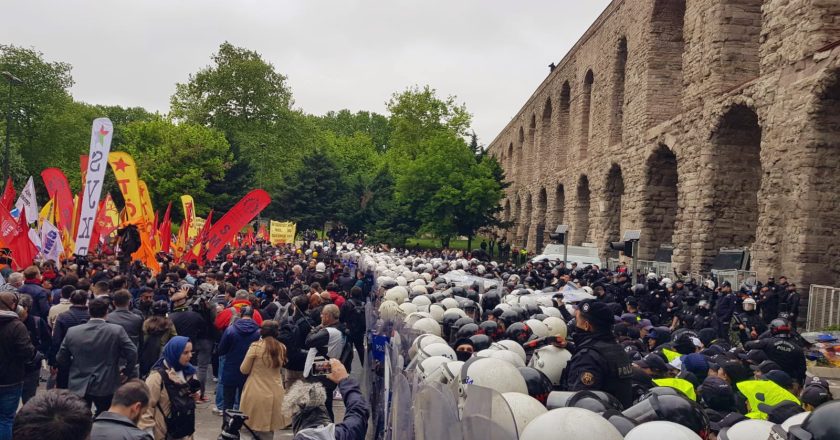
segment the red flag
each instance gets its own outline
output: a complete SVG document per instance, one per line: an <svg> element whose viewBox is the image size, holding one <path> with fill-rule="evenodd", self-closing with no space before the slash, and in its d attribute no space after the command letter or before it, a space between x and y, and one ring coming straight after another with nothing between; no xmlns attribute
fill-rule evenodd
<svg viewBox="0 0 840 440"><path fill-rule="evenodd" d="M212 222L213 210L211 209L202 228L194 240L193 245L183 258L184 261L189 261L196 260L202 266L205 262L206 239L212 226Z"/></svg>
<svg viewBox="0 0 840 440"><path fill-rule="evenodd" d="M5 211L10 210L14 203L15 193L11 177L9 177L6 184L2 197L0 199L0 208Z"/></svg>
<svg viewBox="0 0 840 440"><path fill-rule="evenodd" d="M261 238L263 240L267 242L269 239L269 235L265 224L260 224L259 230L257 234L257 238Z"/></svg>
<svg viewBox="0 0 840 440"><path fill-rule="evenodd" d="M21 213L18 224L19 233L10 241L6 241L7 246L12 252L12 256L17 270L21 270L33 263L35 258L38 254L38 250L29 238L29 228L24 214L25 208Z"/></svg>
<svg viewBox="0 0 840 440"><path fill-rule="evenodd" d="M168 205L163 218L157 232L159 236L161 244L161 250L166 253L169 253L171 245L171 222L170 218L171 208L171 201Z"/></svg>
<svg viewBox="0 0 840 440"><path fill-rule="evenodd" d="M60 169L56 168L47 168L40 173L47 189L47 194L53 194L55 198L54 202L58 207L59 216L57 216L57 227L69 230L72 226L73 212L73 197L66 177Z"/></svg>
<svg viewBox="0 0 840 440"><path fill-rule="evenodd" d="M205 258L210 261L215 258L224 246L236 232L240 230L253 219L270 203L271 199L267 192L261 189L257 189L252 191L245 196L212 227L207 236L207 252Z"/></svg>
<svg viewBox="0 0 840 440"><path fill-rule="evenodd" d="M255 244L254 233L253 235L253 230L249 228L248 231L245 236L243 244L245 247L252 246Z"/></svg>
<svg viewBox="0 0 840 440"><path fill-rule="evenodd" d="M21 231L16 220L12 217L7 209L0 209L0 240L4 243L11 243L14 238L19 235Z"/></svg>

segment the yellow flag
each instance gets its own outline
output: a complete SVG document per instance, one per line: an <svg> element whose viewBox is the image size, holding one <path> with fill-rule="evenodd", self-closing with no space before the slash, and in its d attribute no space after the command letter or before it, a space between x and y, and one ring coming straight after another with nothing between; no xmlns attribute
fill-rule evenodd
<svg viewBox="0 0 840 440"><path fill-rule="evenodd" d="M154 222L154 212L149 190L144 180L138 180L141 202L144 218L150 224Z"/></svg>
<svg viewBox="0 0 840 440"><path fill-rule="evenodd" d="M52 224L55 224L54 211L54 198L52 198L44 205L39 214L39 221L43 222L44 220L48 221Z"/></svg>
<svg viewBox="0 0 840 440"><path fill-rule="evenodd" d="M143 210L137 171L135 162L129 154L124 152L110 152L108 161L115 175L117 183L125 201L125 209L128 223L138 225L145 220Z"/></svg>
<svg viewBox="0 0 840 440"><path fill-rule="evenodd" d="M182 195L181 200L184 213L184 218L189 218L189 227L187 239L191 239L195 238L198 234L200 230L197 226L196 218L195 205L193 198L189 195Z"/></svg>

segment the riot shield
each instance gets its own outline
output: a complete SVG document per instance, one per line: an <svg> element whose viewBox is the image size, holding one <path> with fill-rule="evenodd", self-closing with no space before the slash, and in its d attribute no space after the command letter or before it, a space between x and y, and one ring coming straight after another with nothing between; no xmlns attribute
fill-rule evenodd
<svg viewBox="0 0 840 440"><path fill-rule="evenodd" d="M509 440L518 438L518 432L512 411L501 394L491 389L474 385L469 385L462 420L463 440Z"/></svg>
<svg viewBox="0 0 840 440"><path fill-rule="evenodd" d="M392 396L390 426L390 438L402 440L412 440L414 437L414 421L412 411L412 397L411 388L408 379L402 373L395 373L392 388Z"/></svg>
<svg viewBox="0 0 840 440"><path fill-rule="evenodd" d="M458 417L457 403L454 396L440 384L429 383L431 384L421 384L415 394L414 403L414 426L415 440L463 440L461 426Z"/></svg>

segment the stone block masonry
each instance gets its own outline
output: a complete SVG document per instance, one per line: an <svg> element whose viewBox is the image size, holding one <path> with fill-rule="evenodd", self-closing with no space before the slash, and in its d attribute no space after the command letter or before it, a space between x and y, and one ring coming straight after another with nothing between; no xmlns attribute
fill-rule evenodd
<svg viewBox="0 0 840 440"><path fill-rule="evenodd" d="M509 182L502 217L515 225L504 232L511 243L539 251L558 223L570 224L572 244L593 241L607 258L609 241L616 241L625 229L642 229L641 258L650 260L662 244L674 244L672 261L679 270L706 271L721 247L749 247L759 277L786 275L804 288L811 283L840 285L840 25L840 0L614 0L538 87L488 149L501 162ZM537 67L550 60L534 60Z"/></svg>

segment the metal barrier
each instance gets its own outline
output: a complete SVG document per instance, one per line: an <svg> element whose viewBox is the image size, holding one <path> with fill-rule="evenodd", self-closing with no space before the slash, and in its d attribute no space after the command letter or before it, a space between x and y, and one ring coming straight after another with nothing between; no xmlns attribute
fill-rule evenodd
<svg viewBox="0 0 840 440"><path fill-rule="evenodd" d="M732 270L720 270L715 272L715 276L717 279L717 285L720 286L723 282L727 281L731 284L732 289L736 291L745 286L752 289L757 285L756 271Z"/></svg>
<svg viewBox="0 0 840 440"><path fill-rule="evenodd" d="M811 285L808 298L806 332L820 331L833 326L840 326L840 287L835 287L819 285Z"/></svg>
<svg viewBox="0 0 840 440"><path fill-rule="evenodd" d="M637 260L637 267L636 269L642 273L654 273L660 276L664 276L666 277L673 272L673 266L671 262L666 262L647 260ZM608 258L608 268L613 271L615 271L621 261L616 258ZM628 267L632 266L632 258L628 258L625 260Z"/></svg>

